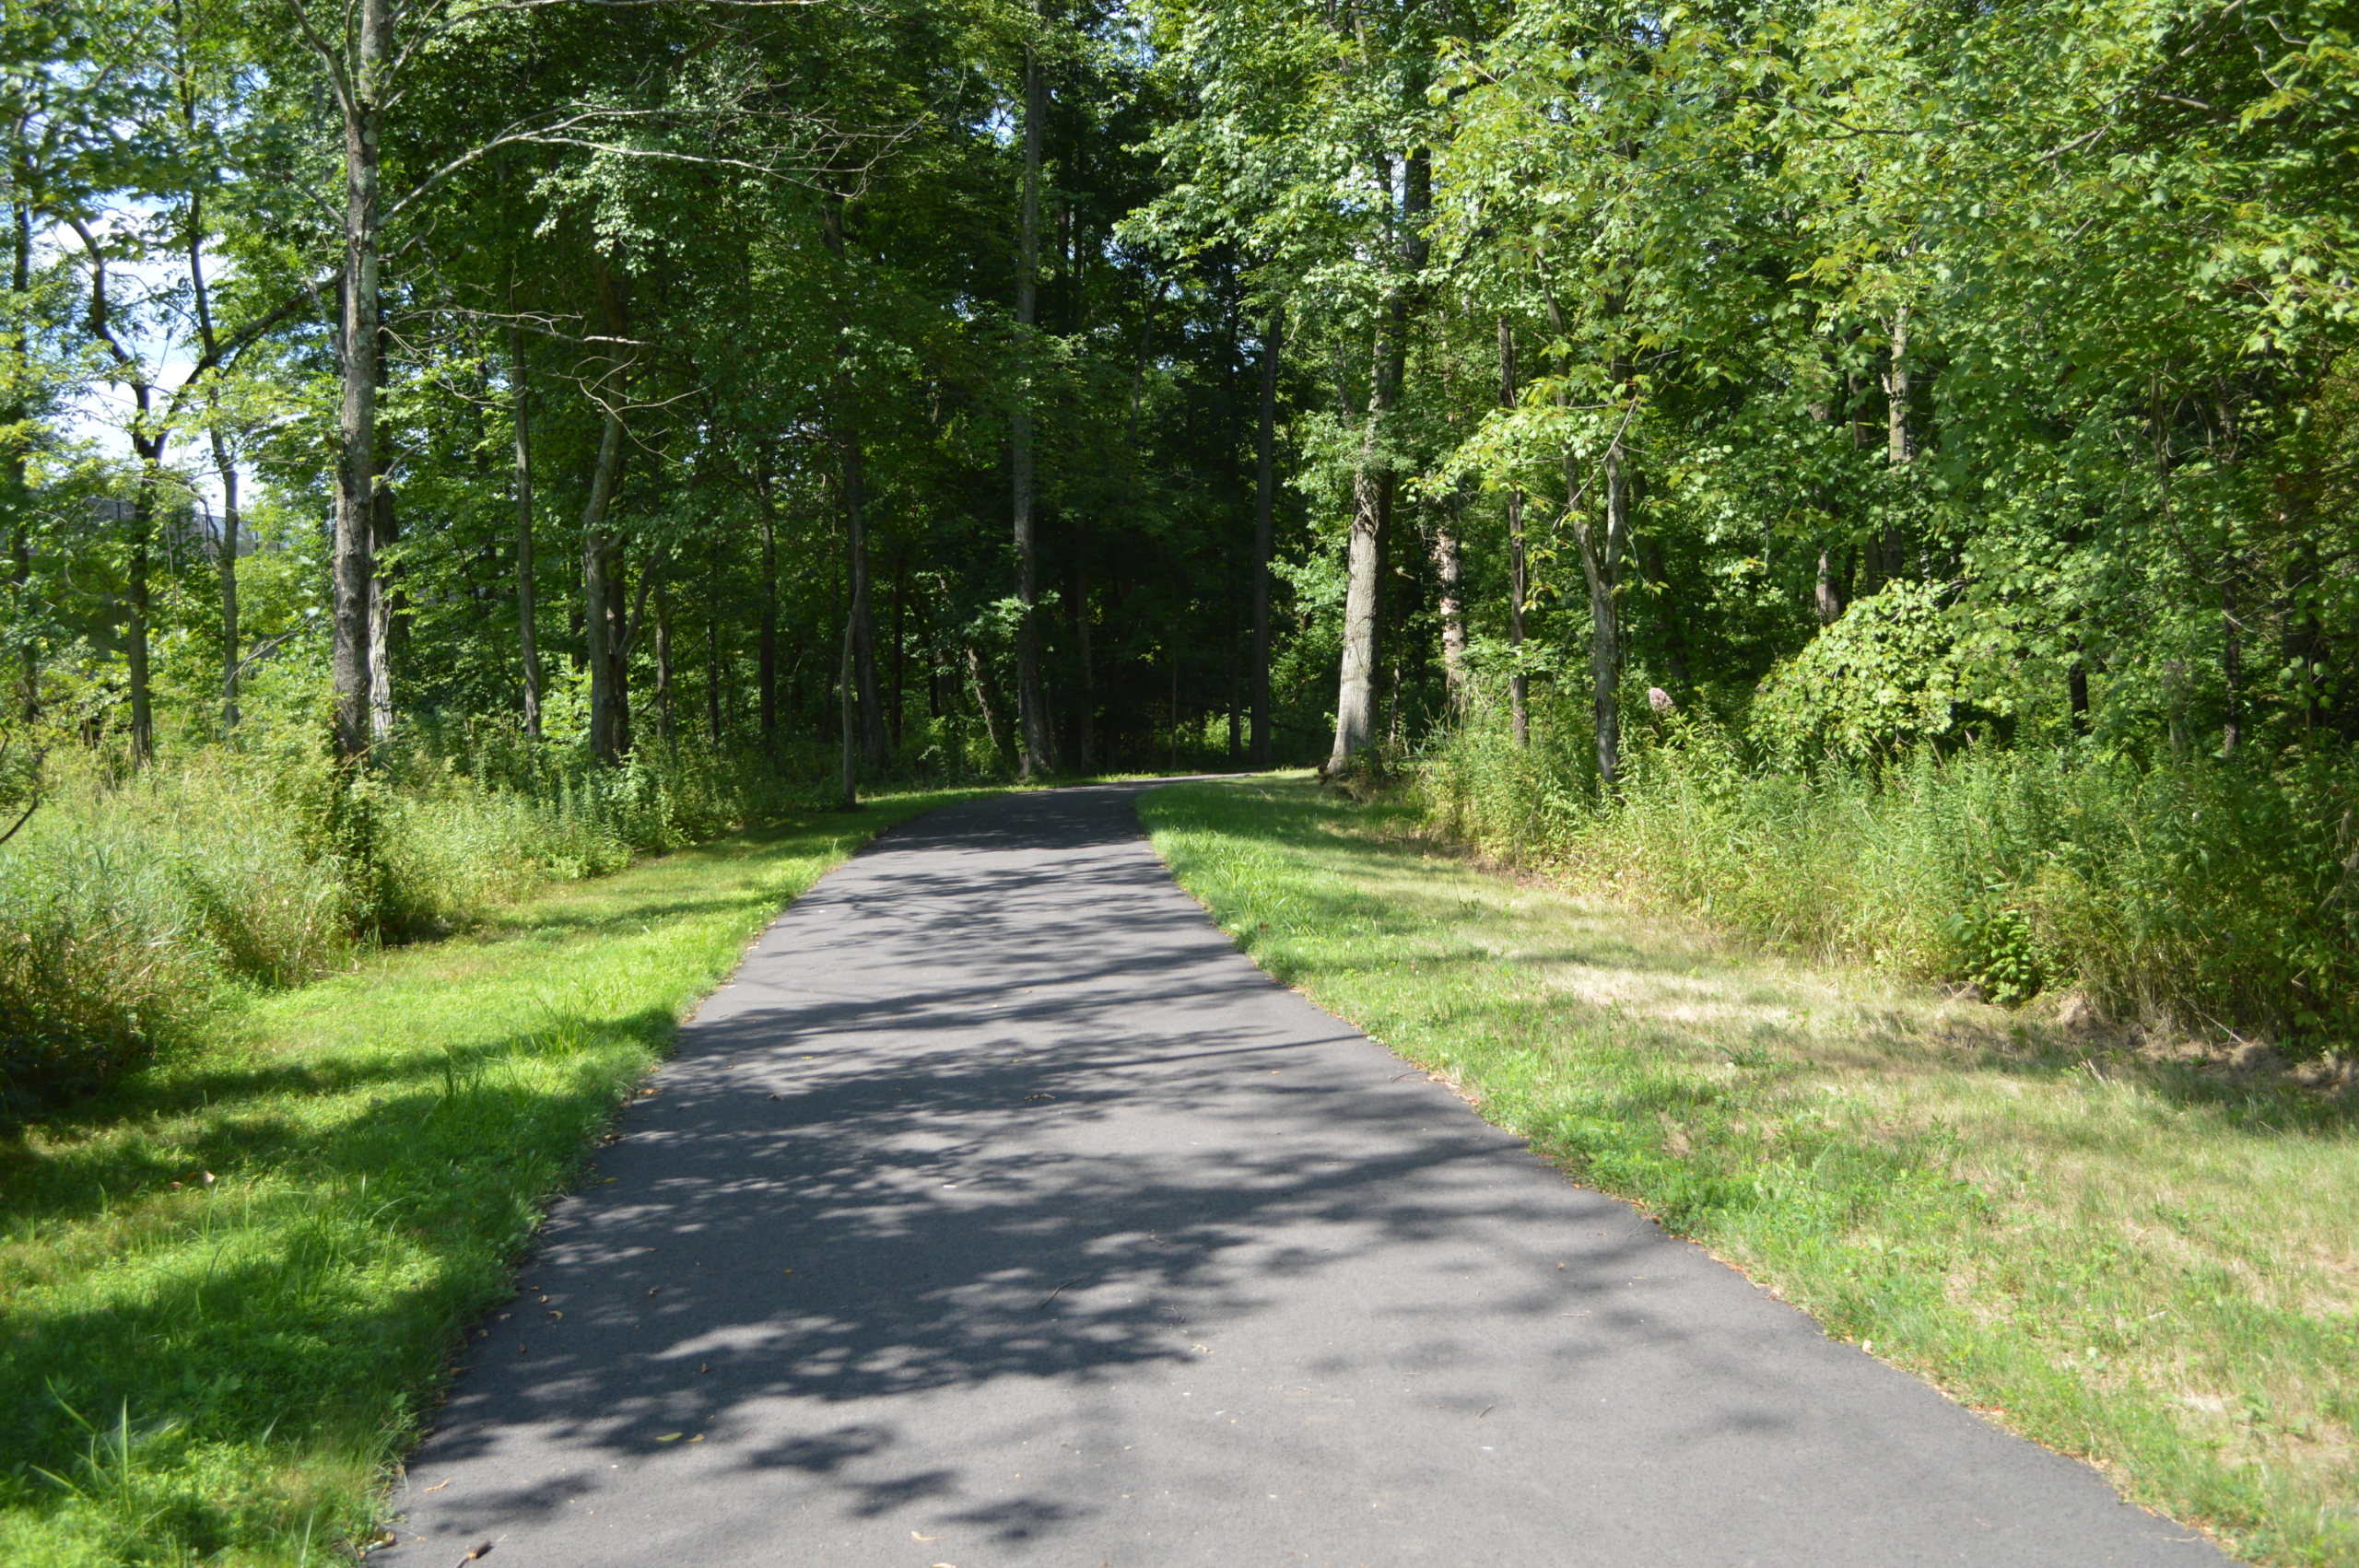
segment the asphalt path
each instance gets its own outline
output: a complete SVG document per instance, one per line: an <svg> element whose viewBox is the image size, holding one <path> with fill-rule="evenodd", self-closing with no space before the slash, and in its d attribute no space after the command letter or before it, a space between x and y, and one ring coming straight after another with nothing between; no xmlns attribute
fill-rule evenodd
<svg viewBox="0 0 2359 1568"><path fill-rule="evenodd" d="M482 1325L435 1432L408 1463L398 1544L371 1560L446 1568L488 1539L493 1568L790 1563L893 1568L1201 1564L1843 1565L2216 1565L2228 1561L2189 1531L2123 1503L2094 1469L2013 1437L1850 1346L1620 1202L1571 1184L1434 1082L1254 968L1172 882L1136 826L1136 785L1003 796L947 808L889 832L791 907L698 1014L588 1187L556 1208L515 1299Z"/></svg>

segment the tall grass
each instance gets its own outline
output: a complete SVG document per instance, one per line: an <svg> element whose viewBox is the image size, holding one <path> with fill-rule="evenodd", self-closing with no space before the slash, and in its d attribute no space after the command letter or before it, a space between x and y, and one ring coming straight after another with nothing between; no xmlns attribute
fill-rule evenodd
<svg viewBox="0 0 2359 1568"><path fill-rule="evenodd" d="M0 1113L83 1091L182 1040L229 995L297 986L353 960L360 949L452 930L545 883L609 875L643 852L678 848L808 803L814 790L760 759L717 755L694 745L661 749L617 767L599 766L577 752L502 738L425 734L354 775L315 753L196 751L132 777L70 752L53 770L44 807L0 855Z"/></svg>
<svg viewBox="0 0 2359 1568"><path fill-rule="evenodd" d="M2061 749L1919 751L1879 766L1772 767L1709 721L1679 717L1637 727L1619 790L1600 791L1579 718L1551 710L1528 751L1518 751L1494 718L1473 718L1418 765L1415 790L1436 827L1496 857L1646 904L1690 910L1776 946L1813 957L1863 960L1919 978L1978 985L1995 1001L2071 989L2115 1019L2213 1033L2257 1032L2307 1052L2346 1047L2359 1032L2359 766L2340 751L2275 767L2206 760L2153 763Z"/></svg>

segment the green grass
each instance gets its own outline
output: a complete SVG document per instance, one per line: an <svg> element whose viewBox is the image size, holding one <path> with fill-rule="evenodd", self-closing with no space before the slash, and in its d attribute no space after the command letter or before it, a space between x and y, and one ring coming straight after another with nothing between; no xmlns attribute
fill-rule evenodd
<svg viewBox="0 0 2359 1568"><path fill-rule="evenodd" d="M428 1421L463 1326L509 1290L514 1266L552 1196L582 1176L596 1138L668 1047L677 1021L728 969L773 913L878 830L959 796L938 793L875 799L858 818L828 814L676 852L500 911L465 936L370 956L346 973L252 1003L205 1037L0 1145L0 1563L78 1565L342 1562L375 1524L384 1477Z"/></svg>
<svg viewBox="0 0 2359 1568"><path fill-rule="evenodd" d="M1766 957L1699 928L1490 872L1418 836L1421 817L1410 805L1355 805L1295 778L1172 787L1146 798L1142 813L1179 879L1269 972L1439 1075L1582 1181L1630 1198L1851 1339L2031 1437L2096 1461L2136 1500L2211 1529L2239 1556L2268 1564L2359 1565L2359 1140L2351 1100L2165 1062L1854 970Z"/></svg>

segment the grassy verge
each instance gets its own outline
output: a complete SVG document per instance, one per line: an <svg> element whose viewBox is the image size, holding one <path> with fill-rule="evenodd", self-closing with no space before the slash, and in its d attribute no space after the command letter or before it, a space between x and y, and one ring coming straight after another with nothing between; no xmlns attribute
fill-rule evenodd
<svg viewBox="0 0 2359 1568"><path fill-rule="evenodd" d="M1147 796L1141 813L1178 877L1265 968L1412 1059L1454 1079L1485 1111L1590 1184L1634 1199L1849 1337L2041 1442L2098 1461L2134 1499L2209 1527L2240 1556L2269 1564L2359 1564L2359 1141L2351 1101L2165 1063L2025 1024L2001 1010L1895 987L1866 972L1810 967L1752 954L1700 930L1488 872L1417 837L1411 808L1352 805L1297 779L1179 786Z"/></svg>
<svg viewBox="0 0 2359 1568"><path fill-rule="evenodd" d="M580 1174L593 1141L668 1046L677 1019L715 983L774 912L878 830L958 796L945 793L876 799L860 817L825 816L689 848L505 909L466 936L370 957L347 973L257 1002L210 1036L0 1145L0 1562L51 1565L334 1561L369 1534L385 1470L422 1430L462 1326L501 1295L548 1199Z"/></svg>

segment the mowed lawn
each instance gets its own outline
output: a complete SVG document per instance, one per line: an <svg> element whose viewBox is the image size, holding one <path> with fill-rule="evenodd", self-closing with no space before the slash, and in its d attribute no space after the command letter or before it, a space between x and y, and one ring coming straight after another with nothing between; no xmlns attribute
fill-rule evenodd
<svg viewBox="0 0 2359 1568"><path fill-rule="evenodd" d="M429 1420L464 1325L501 1297L549 1199L573 1182L595 1180L595 1141L668 1047L675 1025L780 908L878 830L956 798L948 793L880 798L857 815L827 814L644 861L607 880L559 886L456 939L370 955L350 973L254 1003L222 1023L213 1040L0 1142L0 1560L15 1565L346 1561L373 1536L385 1476Z"/></svg>
<svg viewBox="0 0 2359 1568"><path fill-rule="evenodd" d="M1298 778L1170 787L1144 798L1141 814L1181 882L1269 972L1438 1074L1582 1181L1630 1198L1877 1355L1915 1371L2015 1431L2099 1463L2133 1499L2212 1531L2238 1556L2270 1564L2359 1564L2359 1144L2353 1104L2266 1079L2144 1060L2120 1043L2043 1030L2002 1010L1753 954L1698 929L1490 872L1418 837L1408 808L1355 805Z"/></svg>

